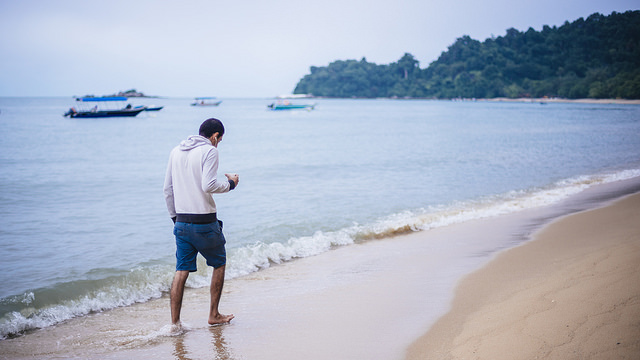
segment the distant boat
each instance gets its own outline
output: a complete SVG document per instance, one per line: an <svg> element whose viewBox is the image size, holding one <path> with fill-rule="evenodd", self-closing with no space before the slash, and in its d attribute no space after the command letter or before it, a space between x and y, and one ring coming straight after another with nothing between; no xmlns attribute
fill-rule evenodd
<svg viewBox="0 0 640 360"><path fill-rule="evenodd" d="M279 101L266 106L272 110L291 110L300 109L313 110L316 104L294 104L287 101L281 102Z"/></svg>
<svg viewBox="0 0 640 360"><path fill-rule="evenodd" d="M280 95L275 98L282 99L303 99L310 98L313 96L310 94L283 94L285 95Z"/></svg>
<svg viewBox="0 0 640 360"><path fill-rule="evenodd" d="M75 107L71 107L68 112L63 115L73 118L88 118L111 117L134 117L147 108L143 106L134 108L129 104L124 107L124 102L127 102L127 97L87 97L83 98L76 98L78 105L78 109Z"/></svg>
<svg viewBox="0 0 640 360"><path fill-rule="evenodd" d="M214 100L217 98L213 97L197 97L199 98L195 98L195 101L190 105L195 106L218 106L223 101L218 101Z"/></svg>
<svg viewBox="0 0 640 360"><path fill-rule="evenodd" d="M144 107L144 111L158 111L162 109L163 107L164 106L137 106L134 108L142 108Z"/></svg>

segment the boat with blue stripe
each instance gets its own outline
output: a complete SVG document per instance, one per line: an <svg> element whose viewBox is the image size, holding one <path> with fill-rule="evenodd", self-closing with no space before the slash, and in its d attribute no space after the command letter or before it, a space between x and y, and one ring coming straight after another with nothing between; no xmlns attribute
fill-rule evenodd
<svg viewBox="0 0 640 360"><path fill-rule="evenodd" d="M129 99L126 97L85 97L81 98L76 98L77 106L71 107L68 112L63 115L72 118L91 118L114 117L132 117L136 116L141 112L146 110L146 106L138 107L133 107L129 104L125 105L125 102Z"/></svg>

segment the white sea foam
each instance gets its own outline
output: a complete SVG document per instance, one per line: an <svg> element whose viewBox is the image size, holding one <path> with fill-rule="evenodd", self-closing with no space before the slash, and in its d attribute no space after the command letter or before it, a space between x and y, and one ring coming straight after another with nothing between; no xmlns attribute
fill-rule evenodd
<svg viewBox="0 0 640 360"><path fill-rule="evenodd" d="M595 185L608 183L640 176L640 168L595 175L587 175L561 180L546 187L523 190L516 190L503 194L424 209L419 209L392 214L369 224L360 225L358 224L332 232L317 232L310 236L292 238L283 243L278 242L267 244L261 242L238 249L230 254L227 269L228 278L242 276L269 267L271 263L278 264L296 258L311 256L327 251L335 246L348 245L360 241L391 236L412 231L422 231L472 220L487 218L512 213L523 210L554 204Z"/></svg>
<svg viewBox="0 0 640 360"><path fill-rule="evenodd" d="M47 327L72 318L92 313L129 305L140 302L145 302L151 299L160 297L168 288L172 274L167 267L156 266L146 268L140 267L133 269L126 276L103 280L98 288L75 298L65 299L58 303L48 304L46 299L50 297L45 289L39 292L28 292L23 295L3 299L3 304L20 303L25 305L18 311L12 311L5 314L0 320L0 339L4 339L9 336L19 334L28 330Z"/></svg>
<svg viewBox="0 0 640 360"><path fill-rule="evenodd" d="M168 337L175 337L183 335L192 329L192 327L185 323L178 325L168 324L163 326L159 329L146 332L143 331L139 333L135 331L125 332L120 334L110 339L112 341L104 345L110 349L114 347L123 348L137 348L141 346L148 345Z"/></svg>

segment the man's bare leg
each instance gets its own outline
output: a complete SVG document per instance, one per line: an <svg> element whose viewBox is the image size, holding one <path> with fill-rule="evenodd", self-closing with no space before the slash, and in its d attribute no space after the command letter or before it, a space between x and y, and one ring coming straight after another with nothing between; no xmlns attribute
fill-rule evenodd
<svg viewBox="0 0 640 360"><path fill-rule="evenodd" d="M176 325L180 325L180 316L184 291L185 284L187 279L189 275L189 271L176 271L170 291L170 296L171 318L172 324Z"/></svg>
<svg viewBox="0 0 640 360"><path fill-rule="evenodd" d="M211 281L210 292L211 294L210 311L208 322L211 325L215 325L227 323L231 321L234 317L234 314L228 315L224 315L219 313L218 308L222 292L224 282L225 272L225 265L214 269Z"/></svg>

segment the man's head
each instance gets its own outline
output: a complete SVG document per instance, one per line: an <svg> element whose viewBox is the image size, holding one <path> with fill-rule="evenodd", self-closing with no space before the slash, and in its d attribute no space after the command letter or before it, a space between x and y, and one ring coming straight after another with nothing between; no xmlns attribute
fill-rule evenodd
<svg viewBox="0 0 640 360"><path fill-rule="evenodd" d="M209 118L202 123L199 130L199 135L207 138L211 138L217 132L220 139L224 134L224 127L221 121L217 119L213 118Z"/></svg>

